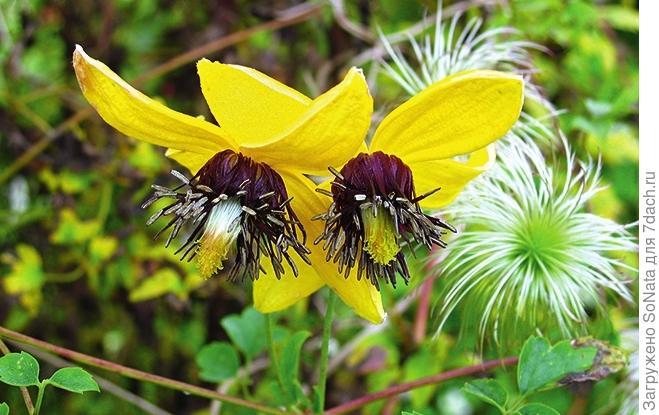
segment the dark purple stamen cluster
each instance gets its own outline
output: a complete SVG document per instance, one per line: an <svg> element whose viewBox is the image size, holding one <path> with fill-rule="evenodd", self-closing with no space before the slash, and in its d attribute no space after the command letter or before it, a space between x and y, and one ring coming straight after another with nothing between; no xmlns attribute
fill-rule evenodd
<svg viewBox="0 0 659 415"><path fill-rule="evenodd" d="M437 189L417 197L415 193L412 171L397 157L379 152L371 154L362 153L348 162L340 172L330 167L330 172L335 176L330 192L323 189L317 191L331 197L333 201L327 212L313 218L325 222L324 232L314 241L315 245L323 241L323 247L327 252L326 259L338 263L338 269L347 279L352 268L357 266L357 278L361 279L364 273L371 283L379 288L379 278L395 287L397 273L408 283L410 276L403 252L399 252L389 264L382 264L373 260L364 248L365 238L363 212L370 208L374 217L379 211L391 216L399 244L412 246L420 244L430 248L435 245L445 248L446 244L441 238L445 230L456 232L451 225L438 218L424 214L417 203L440 189Z"/></svg>
<svg viewBox="0 0 659 415"><path fill-rule="evenodd" d="M229 280L248 277L255 280L263 270L260 265L261 254L269 257L277 278L284 274L283 260L287 261L296 276L299 272L287 249L291 247L305 262L310 263L307 255L311 252L305 247L306 233L290 204L292 197L288 197L285 185L280 175L266 164L257 162L248 157L230 150L226 150L214 155L191 180L175 170L171 173L183 183L172 190L153 184L154 194L141 207L145 208L161 198L175 199L149 219L147 225L151 224L161 217L171 215L171 220L157 233L156 238L165 230L172 228L166 243L167 247L186 223L193 224L193 230L175 253L182 253L181 260L194 258L210 212L217 204L232 198L239 199L243 213L240 218L240 231L237 241L237 252L227 273Z"/></svg>

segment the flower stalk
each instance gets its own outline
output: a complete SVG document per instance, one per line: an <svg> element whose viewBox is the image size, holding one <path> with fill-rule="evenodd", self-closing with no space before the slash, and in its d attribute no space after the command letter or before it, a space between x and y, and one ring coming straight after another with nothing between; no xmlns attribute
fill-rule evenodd
<svg viewBox="0 0 659 415"><path fill-rule="evenodd" d="M331 335L336 300L336 296L332 290L328 290L327 308L326 309L324 321L322 342L321 347L321 352L319 374L318 384L316 388L317 396L317 404L316 413L321 414L325 413L324 411L326 394L327 374L328 370L329 348L329 342Z"/></svg>
<svg viewBox="0 0 659 415"><path fill-rule="evenodd" d="M265 314L266 330L266 340L270 357L271 364L276 374L277 380L280 387L283 390L284 383L279 369L279 362L277 353L275 348L273 339L274 327L273 314L269 313Z"/></svg>
<svg viewBox="0 0 659 415"><path fill-rule="evenodd" d="M32 411L32 415L39 415L41 408L44 394L47 383L46 381L39 383L38 390L38 392L36 404L33 413Z"/></svg>

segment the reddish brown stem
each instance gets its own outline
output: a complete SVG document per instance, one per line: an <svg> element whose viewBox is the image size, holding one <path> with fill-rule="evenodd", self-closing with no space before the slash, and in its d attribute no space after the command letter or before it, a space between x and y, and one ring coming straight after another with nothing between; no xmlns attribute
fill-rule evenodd
<svg viewBox="0 0 659 415"><path fill-rule="evenodd" d="M171 389L209 399L221 401L252 409L258 412L278 415L287 413L281 410L220 393L215 391L139 370L81 353L45 342L0 326L0 336L13 341L33 346L60 356L72 361L109 371L130 378L156 384Z"/></svg>
<svg viewBox="0 0 659 415"><path fill-rule="evenodd" d="M499 367L503 367L515 365L518 361L518 357L514 356L498 360L487 361L476 365L456 369L423 378L413 381L393 386L381 391L363 396L325 411L325 415L337 415L352 411L373 402L397 395L421 387L442 382L451 379L472 375L490 370Z"/></svg>
<svg viewBox="0 0 659 415"><path fill-rule="evenodd" d="M417 345L422 343L425 338L430 305L430 301L434 280L436 279L436 275L430 275L423 283L420 289L421 289L417 311L415 318L413 332L413 340Z"/></svg>
<svg viewBox="0 0 659 415"><path fill-rule="evenodd" d="M426 273L429 275L423 283L420 289L420 294L418 307L415 316L413 331L413 340L417 345L422 343L425 338L430 306L430 300L434 283L434 282L438 277L438 273L433 269L437 266L445 259L447 252L442 249L441 254L436 246L431 253L431 261L427 263L424 268Z"/></svg>

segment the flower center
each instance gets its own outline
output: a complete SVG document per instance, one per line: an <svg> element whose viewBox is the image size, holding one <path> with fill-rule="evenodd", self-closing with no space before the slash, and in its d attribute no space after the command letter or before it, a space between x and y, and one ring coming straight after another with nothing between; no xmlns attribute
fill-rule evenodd
<svg viewBox="0 0 659 415"><path fill-rule="evenodd" d="M364 248L375 262L379 264L386 265L392 261L400 250L397 237L397 231L394 224L392 216L386 212L384 208L380 206L374 209L367 207L361 209L361 215L364 225L364 233L365 243Z"/></svg>
<svg viewBox="0 0 659 415"><path fill-rule="evenodd" d="M297 277L298 270L287 249L292 248L305 262L309 262L308 255L309 251L304 245L306 235L290 204L285 185L280 175L266 164L257 162L239 153L227 150L214 155L191 180L173 169L172 174L183 183L173 189L152 185L155 191L152 197L143 204L143 209L160 199L175 199L148 220L147 226L163 216L172 216L170 220L156 236L167 229L172 228L166 243L167 247L185 224L191 225L191 231L176 253L182 253L181 259L191 259L196 257L201 275L206 279L225 268L229 280L248 277L256 280L262 270L260 263L262 254L269 258L277 278L284 274L283 260L287 262Z"/></svg>
<svg viewBox="0 0 659 415"><path fill-rule="evenodd" d="M445 242L440 238L447 230L456 232L452 226L440 219L423 213L418 202L438 190L416 197L411 169L397 157L380 152L369 154L362 153L347 162L340 172L330 167L330 171L335 177L330 191L318 190L334 199L327 212L313 218L325 222L324 232L313 242L317 244L324 240L323 247L327 252L327 260L332 260L338 264L339 272L348 277L352 268L357 267L357 279L365 275L377 288L381 278L395 287L397 273L408 283L410 277L408 268L401 248L406 245L419 244L429 248L434 245L445 247Z"/></svg>
<svg viewBox="0 0 659 415"><path fill-rule="evenodd" d="M219 202L216 206L212 207L201 238L197 252L197 260L199 265L200 273L204 276L209 276L214 274L218 270L223 270L223 264L230 256L235 255L238 236L240 232L240 219L243 212L239 200L235 197L228 200Z"/></svg>

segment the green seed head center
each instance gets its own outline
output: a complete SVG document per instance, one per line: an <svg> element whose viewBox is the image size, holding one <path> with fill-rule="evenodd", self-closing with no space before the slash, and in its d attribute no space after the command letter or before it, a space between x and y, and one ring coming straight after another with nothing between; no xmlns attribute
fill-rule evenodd
<svg viewBox="0 0 659 415"><path fill-rule="evenodd" d="M546 262L545 259L554 256L559 252L565 240L566 230L561 222L550 216L545 215L543 216L533 216L528 218L520 228L517 234L519 239L518 246L518 252L527 255L528 258L542 262Z"/></svg>

